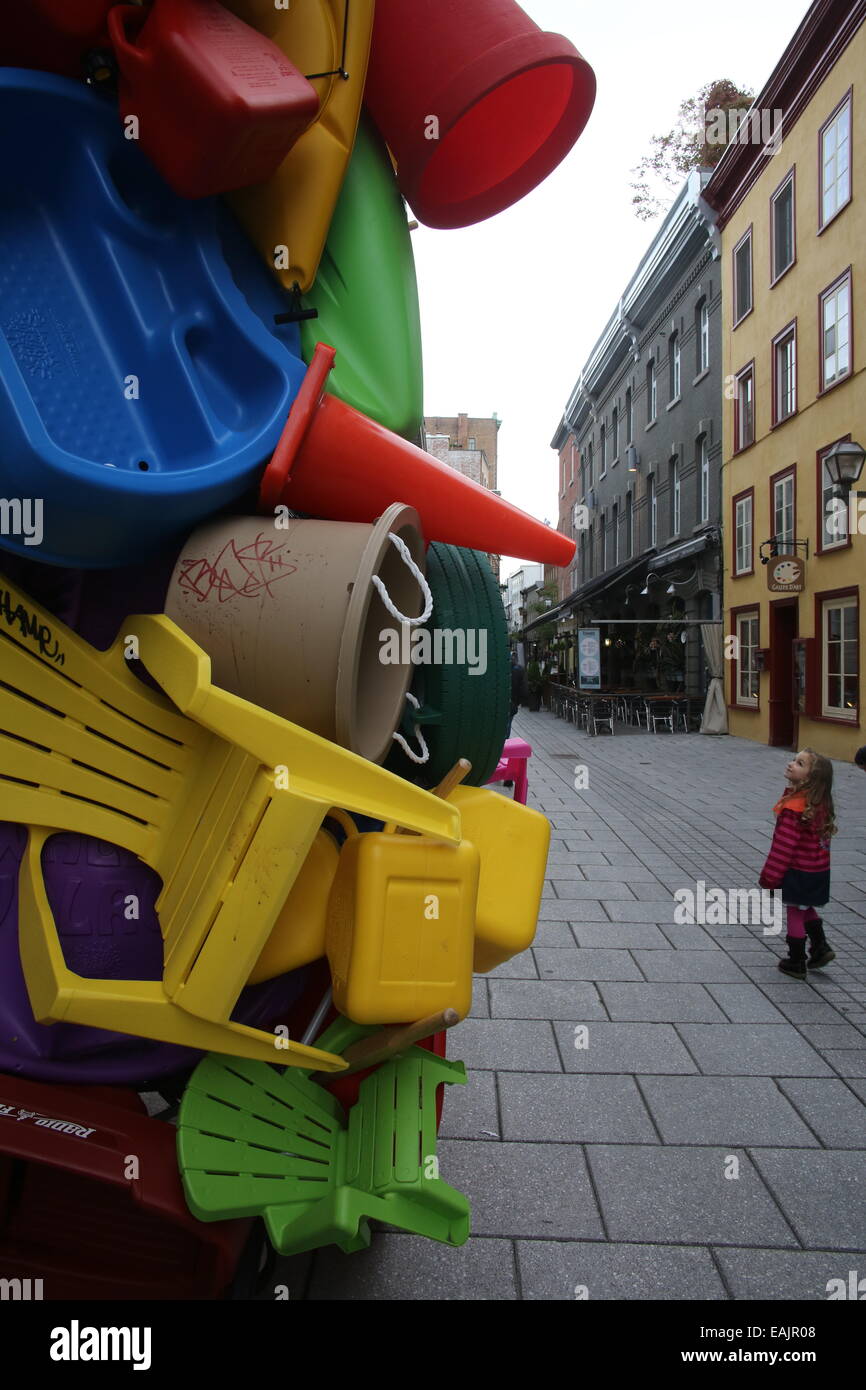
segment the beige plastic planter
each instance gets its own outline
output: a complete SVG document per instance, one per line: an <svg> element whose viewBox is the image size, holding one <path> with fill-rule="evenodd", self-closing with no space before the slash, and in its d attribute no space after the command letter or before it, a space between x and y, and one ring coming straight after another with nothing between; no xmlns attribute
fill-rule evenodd
<svg viewBox="0 0 866 1390"><path fill-rule="evenodd" d="M415 565L424 574L424 544L416 511L396 502L374 524L292 519L280 530L269 517L229 517L197 529L188 539L176 563L166 598L165 612L210 655L214 683L378 763L385 758L401 718L412 673L411 663L382 664L380 631L399 627L372 580L378 575L398 612L416 619L425 611L426 592L389 536L396 535L405 545Z"/></svg>

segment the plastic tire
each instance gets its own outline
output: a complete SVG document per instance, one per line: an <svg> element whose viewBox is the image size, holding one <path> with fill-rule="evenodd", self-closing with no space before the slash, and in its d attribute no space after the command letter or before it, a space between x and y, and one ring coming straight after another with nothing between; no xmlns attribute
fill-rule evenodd
<svg viewBox="0 0 866 1390"><path fill-rule="evenodd" d="M436 785L462 756L473 764L466 784L484 785L494 770L507 734L510 712L510 661L506 622L498 585L485 553L434 542L427 552L427 576L434 602L428 629L473 631L486 634L486 669L483 674L472 674L468 663L418 665L411 691L423 706L417 718L431 755L424 765L415 764L397 744L389 757L387 766L405 778L429 787ZM406 732L415 723L414 711L409 711L402 730L411 747L417 743ZM473 654L481 654L477 644Z"/></svg>

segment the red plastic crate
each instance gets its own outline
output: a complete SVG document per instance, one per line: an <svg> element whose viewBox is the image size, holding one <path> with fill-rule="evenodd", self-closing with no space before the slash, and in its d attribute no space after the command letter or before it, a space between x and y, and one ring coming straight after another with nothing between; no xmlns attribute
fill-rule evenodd
<svg viewBox="0 0 866 1390"><path fill-rule="evenodd" d="M212 1299L226 1296L253 1225L247 1220L200 1224L187 1210L177 1166L174 1126L148 1116L138 1095L128 1090L45 1085L0 1074L0 1276L43 1280L43 1299ZM137 1176L128 1178L132 1159L137 1160Z"/></svg>

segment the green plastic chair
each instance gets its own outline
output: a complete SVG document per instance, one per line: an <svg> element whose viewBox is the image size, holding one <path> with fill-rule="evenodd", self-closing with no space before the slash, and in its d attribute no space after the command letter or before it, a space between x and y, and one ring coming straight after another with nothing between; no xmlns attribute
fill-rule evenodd
<svg viewBox="0 0 866 1390"><path fill-rule="evenodd" d="M448 1061L414 1046L401 1057L380 1067L362 1082L346 1127L340 1102L297 1068L280 1073L267 1065L213 1055L203 1060L192 1075L180 1108L177 1137L178 1159L188 1206L203 1221L262 1215L273 1246L284 1256L335 1244L347 1255L370 1245L370 1218L458 1247L469 1235L470 1212L467 1199L438 1177L436 1154L436 1087L441 1083L466 1084L464 1063ZM316 1044L329 1050L345 1045L345 1020L340 1020Z"/></svg>

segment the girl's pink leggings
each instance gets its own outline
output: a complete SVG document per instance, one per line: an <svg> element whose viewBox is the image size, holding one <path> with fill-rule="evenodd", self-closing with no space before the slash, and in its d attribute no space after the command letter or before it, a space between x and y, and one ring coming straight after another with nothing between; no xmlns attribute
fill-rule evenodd
<svg viewBox="0 0 866 1390"><path fill-rule="evenodd" d="M806 936L806 923L818 920L818 914L814 907L802 908L788 905L786 909L787 913L787 936L801 939Z"/></svg>

